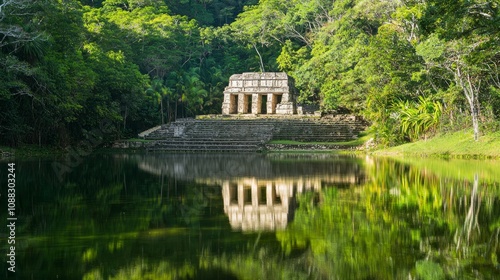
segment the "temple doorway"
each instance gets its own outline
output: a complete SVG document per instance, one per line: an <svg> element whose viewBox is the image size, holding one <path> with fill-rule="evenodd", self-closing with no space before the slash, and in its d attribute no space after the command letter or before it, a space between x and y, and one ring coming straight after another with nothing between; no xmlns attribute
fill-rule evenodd
<svg viewBox="0 0 500 280"><path fill-rule="evenodd" d="M245 186L243 187L244 195L244 205L252 205L252 191L251 186Z"/></svg>
<svg viewBox="0 0 500 280"><path fill-rule="evenodd" d="M230 109L229 113L232 114L236 114L238 110L238 96L236 95L230 95Z"/></svg>
<svg viewBox="0 0 500 280"><path fill-rule="evenodd" d="M245 95L245 102L246 108L245 113L251 113L252 111L252 95Z"/></svg>
<svg viewBox="0 0 500 280"><path fill-rule="evenodd" d="M281 103L282 99L282 95L276 95L276 103L279 104Z"/></svg>
<svg viewBox="0 0 500 280"><path fill-rule="evenodd" d="M267 114L267 95L265 94L261 96L262 99L261 104L260 113L263 114Z"/></svg>

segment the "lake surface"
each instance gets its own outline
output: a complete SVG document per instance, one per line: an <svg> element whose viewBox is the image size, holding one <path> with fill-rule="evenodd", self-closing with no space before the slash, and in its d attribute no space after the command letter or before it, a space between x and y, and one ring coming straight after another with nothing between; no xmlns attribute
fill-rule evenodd
<svg viewBox="0 0 500 280"><path fill-rule="evenodd" d="M493 161L394 160L315 153L311 154L202 154L99 154L88 156L59 179L52 166L59 159L16 160L16 213L15 273L8 272L7 215L7 162L0 162L0 221L5 224L0 232L2 262L0 278L37 279L500 279L500 163Z"/></svg>

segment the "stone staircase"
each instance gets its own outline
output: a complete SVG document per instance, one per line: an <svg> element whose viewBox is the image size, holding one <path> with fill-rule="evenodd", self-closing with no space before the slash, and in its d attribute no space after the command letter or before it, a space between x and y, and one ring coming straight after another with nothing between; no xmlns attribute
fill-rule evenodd
<svg viewBox="0 0 500 280"><path fill-rule="evenodd" d="M162 126L160 125L155 127L154 127L140 133L137 135L141 138L143 138L148 135L162 128Z"/></svg>
<svg viewBox="0 0 500 280"><path fill-rule="evenodd" d="M306 119L304 120L285 120L277 123L273 131L272 140L291 140L305 142L340 142L353 140L357 138L360 132L361 132L367 127L362 120L353 120L331 121L319 119L320 120L312 120Z"/></svg>
<svg viewBox="0 0 500 280"><path fill-rule="evenodd" d="M357 138L367 125L365 121L358 117L342 115L322 118L300 118L296 117L288 118L225 118L199 119L180 119L168 125L164 125L138 134L141 138L154 141L145 142L142 146L148 150L178 151L187 152L254 152L264 149L264 145L271 140L290 140L308 142L332 142L349 141Z"/></svg>

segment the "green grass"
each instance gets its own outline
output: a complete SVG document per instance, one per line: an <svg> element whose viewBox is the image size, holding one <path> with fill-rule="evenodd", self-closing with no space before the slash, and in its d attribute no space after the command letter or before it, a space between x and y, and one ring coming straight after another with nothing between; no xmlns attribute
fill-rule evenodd
<svg viewBox="0 0 500 280"><path fill-rule="evenodd" d="M340 151L332 150L313 150L309 149L299 150L289 150L285 149L283 150L278 150L266 151L263 153L274 154L328 154L340 154Z"/></svg>
<svg viewBox="0 0 500 280"><path fill-rule="evenodd" d="M360 134L362 136L357 139L349 141L333 142L305 142L289 140L272 140L267 144L274 144L295 145L309 145L313 144L322 145L337 145L352 146L356 146L363 145L366 141L372 137L373 136L369 134L365 135L364 134Z"/></svg>
<svg viewBox="0 0 500 280"><path fill-rule="evenodd" d="M500 161L496 160L482 160L456 159L448 160L437 158L423 158L409 157L399 158L399 157L395 160L417 167L425 173L432 173L441 178L466 179L472 181L477 173L480 180L484 181L499 182L500 180Z"/></svg>
<svg viewBox="0 0 500 280"><path fill-rule="evenodd" d="M474 141L472 131L468 130L439 135L427 140L423 140L394 147L380 150L374 152L375 155L415 156L450 158L462 158L469 159L478 158L482 159L487 158L500 158L500 131L489 133L480 137L478 141Z"/></svg>

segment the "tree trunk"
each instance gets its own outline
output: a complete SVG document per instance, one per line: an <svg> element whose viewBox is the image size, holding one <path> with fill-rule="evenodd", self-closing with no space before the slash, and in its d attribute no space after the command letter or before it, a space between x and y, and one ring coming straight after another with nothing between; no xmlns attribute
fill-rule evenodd
<svg viewBox="0 0 500 280"><path fill-rule="evenodd" d="M171 121L170 103L168 102L170 102L168 96L167 97L166 110L167 120L169 124Z"/></svg>
<svg viewBox="0 0 500 280"><path fill-rule="evenodd" d="M477 110L474 105L471 105L471 112L473 128L474 136L474 140L477 141L478 141L479 137L479 120Z"/></svg>
<svg viewBox="0 0 500 280"><path fill-rule="evenodd" d="M471 80L471 78L469 74L467 74L467 84L466 88L468 88L468 90L466 90L466 96L470 106L474 135L474 140L478 142L479 136L479 111L478 113L479 105L478 97L479 91L479 85L474 85Z"/></svg>
<svg viewBox="0 0 500 280"><path fill-rule="evenodd" d="M255 48L257 55L258 53L259 58L260 68L261 72L265 72L265 70L262 57L260 53L257 48L256 44L253 44L254 50Z"/></svg>
<svg viewBox="0 0 500 280"><path fill-rule="evenodd" d="M465 73L467 74L462 73L461 68L457 67L455 71L455 78L456 82L460 87L463 91L469 105L472 121L474 137L474 141L478 141L480 133L479 124L479 103L478 98L480 87L480 82L474 82L472 77L470 73Z"/></svg>
<svg viewBox="0 0 500 280"><path fill-rule="evenodd" d="M163 109L164 111L163 106L163 97L162 95L160 103L161 107L161 124L164 125L164 113Z"/></svg>
<svg viewBox="0 0 500 280"><path fill-rule="evenodd" d="M175 109L174 116L173 120L175 121L177 117L178 105L178 101L176 97L175 105Z"/></svg>
<svg viewBox="0 0 500 280"><path fill-rule="evenodd" d="M125 106L125 110L123 120L123 131L125 131L126 125L126 120L128 116L128 106Z"/></svg>

